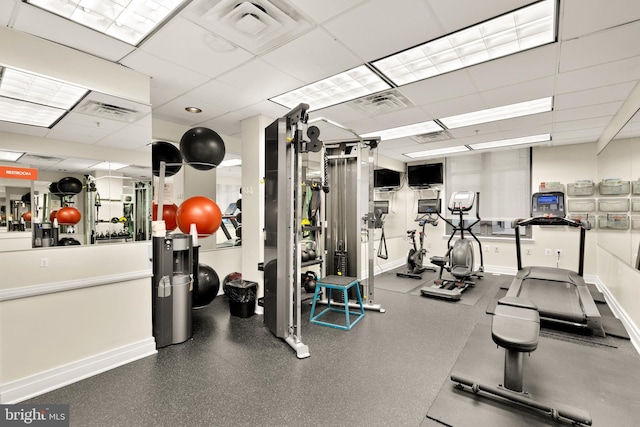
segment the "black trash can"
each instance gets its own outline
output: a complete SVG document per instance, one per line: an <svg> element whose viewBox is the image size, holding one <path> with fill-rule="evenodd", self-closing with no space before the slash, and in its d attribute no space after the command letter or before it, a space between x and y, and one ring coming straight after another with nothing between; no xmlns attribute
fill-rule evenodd
<svg viewBox="0 0 640 427"><path fill-rule="evenodd" d="M255 304L258 283L241 279L240 279L229 281L224 288L224 291L228 298L231 315L243 318L247 318L255 314Z"/></svg>

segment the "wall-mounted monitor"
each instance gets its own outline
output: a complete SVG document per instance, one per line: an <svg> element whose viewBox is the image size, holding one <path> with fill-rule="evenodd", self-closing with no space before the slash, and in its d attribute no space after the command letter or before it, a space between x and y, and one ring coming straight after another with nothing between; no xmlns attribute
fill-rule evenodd
<svg viewBox="0 0 640 427"><path fill-rule="evenodd" d="M407 168L407 175L408 185L411 187L420 187L424 188L439 184L443 184L443 163L430 163L432 164L409 165Z"/></svg>
<svg viewBox="0 0 640 427"><path fill-rule="evenodd" d="M388 169L374 169L374 188L381 189L388 189L386 190L394 189L400 186L401 181L400 172Z"/></svg>

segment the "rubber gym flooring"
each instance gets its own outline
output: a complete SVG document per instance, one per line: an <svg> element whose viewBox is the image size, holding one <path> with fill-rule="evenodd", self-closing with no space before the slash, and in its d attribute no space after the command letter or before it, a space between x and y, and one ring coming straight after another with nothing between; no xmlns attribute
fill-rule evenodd
<svg viewBox="0 0 640 427"><path fill-rule="evenodd" d="M461 370L479 380L491 383L501 380L503 356L493 343L488 330L492 316L485 311L501 286L510 282L511 277L487 274L471 291L478 294L455 303L414 295L436 273L424 272L424 281L395 277L395 271L376 275L375 302L381 304L386 313L367 311L365 317L350 332L308 323L310 304L303 304L302 341L309 346L311 357L299 360L286 343L270 334L259 314L245 319L231 316L226 298L220 295L207 307L194 311L193 338L185 343L161 349L156 354L34 398L27 403L69 403L71 426L439 426L443 425L508 426L554 425L553 421L531 411L495 402L486 403L468 392L456 392L448 376L452 369ZM637 386L640 372L640 357L628 340L611 337L573 337L562 331L544 331L537 349L525 363L525 386L549 398L591 410L595 426L635 426L640 415L640 390ZM562 373L571 374L570 382Z"/></svg>

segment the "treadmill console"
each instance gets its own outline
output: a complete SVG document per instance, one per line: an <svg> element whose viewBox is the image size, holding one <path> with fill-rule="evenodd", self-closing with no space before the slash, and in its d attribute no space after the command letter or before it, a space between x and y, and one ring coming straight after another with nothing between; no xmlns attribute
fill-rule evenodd
<svg viewBox="0 0 640 427"><path fill-rule="evenodd" d="M440 213L440 198L434 199L418 199L418 214Z"/></svg>
<svg viewBox="0 0 640 427"><path fill-rule="evenodd" d="M470 211L473 207L475 201L475 197L476 193L472 191L459 191L453 193L450 198L448 207L449 211L454 212L466 212Z"/></svg>
<svg viewBox="0 0 640 427"><path fill-rule="evenodd" d="M564 196L564 192L544 192L533 194L532 199L531 217L555 217L564 218L566 215L565 211Z"/></svg>

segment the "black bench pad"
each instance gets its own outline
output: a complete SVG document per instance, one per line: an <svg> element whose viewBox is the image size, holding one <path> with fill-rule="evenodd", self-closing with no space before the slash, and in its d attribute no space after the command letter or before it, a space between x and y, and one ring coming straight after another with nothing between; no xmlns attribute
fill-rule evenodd
<svg viewBox="0 0 640 427"><path fill-rule="evenodd" d="M538 311L533 309L513 306L511 305L497 304L492 322L492 339L498 345L506 349L521 352L532 352L537 348L538 342L540 324Z"/></svg>

